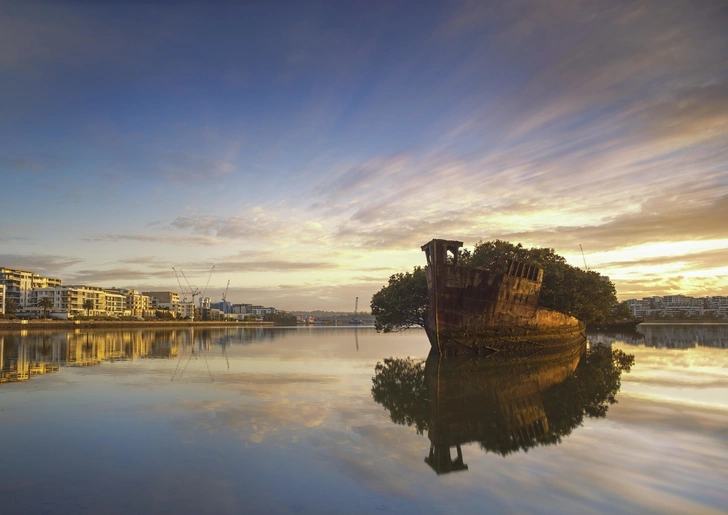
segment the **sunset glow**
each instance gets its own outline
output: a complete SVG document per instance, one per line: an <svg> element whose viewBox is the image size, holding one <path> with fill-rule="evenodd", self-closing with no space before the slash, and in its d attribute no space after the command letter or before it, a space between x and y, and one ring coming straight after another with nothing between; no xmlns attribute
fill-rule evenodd
<svg viewBox="0 0 728 515"><path fill-rule="evenodd" d="M173 265L201 287L215 264L208 295L218 302L230 279L229 300L293 309L353 310L355 296L364 308L390 275L425 263L419 246L433 238L460 239L468 246L494 238L553 248L576 267L584 264L610 277L621 299L654 295L728 295L728 16L722 2L331 2L168 4L30 1L4 4L0 22L0 69L5 78L0 103L0 266L36 271L71 284L178 290Z"/></svg>

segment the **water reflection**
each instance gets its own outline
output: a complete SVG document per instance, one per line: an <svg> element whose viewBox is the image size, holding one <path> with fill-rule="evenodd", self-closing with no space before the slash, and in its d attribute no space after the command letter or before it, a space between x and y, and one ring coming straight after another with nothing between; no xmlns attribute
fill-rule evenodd
<svg viewBox="0 0 728 515"><path fill-rule="evenodd" d="M447 358L431 354L425 362L411 359L389 358L377 364L371 392L375 401L389 410L392 422L414 427L418 434L427 434L431 444L429 454L424 461L439 474L469 469L464 462L461 445L477 441L483 450L504 456L536 446L557 444L587 417L604 417L610 404L615 403L622 372L629 372L635 356L598 344L587 349L586 344L580 344L556 353L525 358Z"/></svg>
<svg viewBox="0 0 728 515"><path fill-rule="evenodd" d="M80 329L53 331L21 331L0 333L0 383L25 381L35 376L58 371L62 367L94 366L100 363L150 358L174 358L187 359L200 356L203 350L208 351L211 347L219 345L227 362L227 349L232 343L247 344L271 340L289 335L291 331L262 328L213 328L199 329L186 327L178 329L163 329L107 330Z"/></svg>
<svg viewBox="0 0 728 515"><path fill-rule="evenodd" d="M605 343L622 342L632 345L644 345L648 347L672 349L691 349L699 346L724 349L728 348L728 324L712 323L695 324L677 323L644 323L637 325L637 332L627 333L599 334L599 340Z"/></svg>

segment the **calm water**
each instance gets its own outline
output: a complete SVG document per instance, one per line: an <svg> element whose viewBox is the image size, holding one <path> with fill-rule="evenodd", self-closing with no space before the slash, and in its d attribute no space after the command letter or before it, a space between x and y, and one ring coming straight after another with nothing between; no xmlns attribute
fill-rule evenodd
<svg viewBox="0 0 728 515"><path fill-rule="evenodd" d="M591 335L589 348L526 360L439 360L428 356L429 344L422 330L386 336L364 328L239 329L42 332L0 333L2 383L0 387L0 512L5 513L490 513L727 513L728 498L728 326L654 326L643 328L645 335Z"/></svg>

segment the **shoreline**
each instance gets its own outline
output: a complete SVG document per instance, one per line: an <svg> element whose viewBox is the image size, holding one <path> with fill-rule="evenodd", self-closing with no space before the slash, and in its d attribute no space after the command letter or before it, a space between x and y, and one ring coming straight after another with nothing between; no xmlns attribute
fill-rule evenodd
<svg viewBox="0 0 728 515"><path fill-rule="evenodd" d="M728 320L724 320L722 321L654 321L642 322L637 325L640 325L728 325Z"/></svg>
<svg viewBox="0 0 728 515"><path fill-rule="evenodd" d="M58 329L97 328L126 328L169 327L273 327L275 322L205 321L117 321L94 320L0 320L0 330Z"/></svg>

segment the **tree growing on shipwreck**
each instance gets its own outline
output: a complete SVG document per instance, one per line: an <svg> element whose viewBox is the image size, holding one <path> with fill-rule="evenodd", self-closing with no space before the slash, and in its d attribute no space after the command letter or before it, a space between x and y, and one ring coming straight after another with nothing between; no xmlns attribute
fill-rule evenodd
<svg viewBox="0 0 728 515"><path fill-rule="evenodd" d="M543 270L543 279L539 299L539 306L561 312L575 317L588 325L603 325L610 320L613 307L617 304L616 289L609 279L594 271L586 271L568 264L563 256L556 254L554 249L543 247L524 248L520 243L514 244L500 239L477 243L472 252L466 249L461 250L457 260L462 265L481 268L487 268L500 259L510 259L537 266ZM418 266L411 272L393 274L386 285L372 297L371 304L372 313L376 318L375 326L378 331L389 332L398 331L417 326L424 327L428 309L428 296L425 269Z"/></svg>

